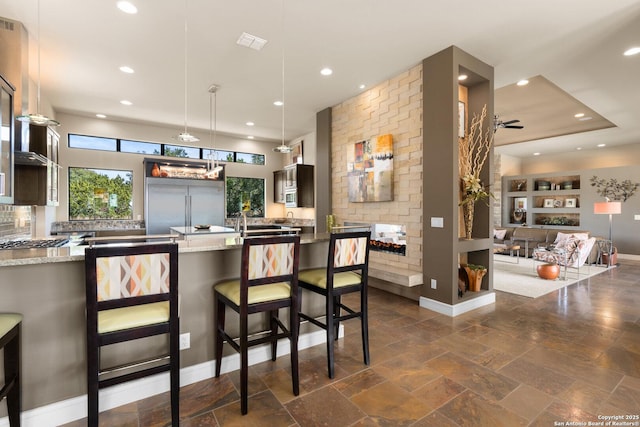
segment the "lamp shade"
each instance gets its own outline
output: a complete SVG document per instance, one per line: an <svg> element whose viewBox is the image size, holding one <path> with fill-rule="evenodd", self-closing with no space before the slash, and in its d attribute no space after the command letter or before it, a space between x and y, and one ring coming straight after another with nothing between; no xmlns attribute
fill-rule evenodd
<svg viewBox="0 0 640 427"><path fill-rule="evenodd" d="M621 214L621 202L595 202L594 205L594 214Z"/></svg>

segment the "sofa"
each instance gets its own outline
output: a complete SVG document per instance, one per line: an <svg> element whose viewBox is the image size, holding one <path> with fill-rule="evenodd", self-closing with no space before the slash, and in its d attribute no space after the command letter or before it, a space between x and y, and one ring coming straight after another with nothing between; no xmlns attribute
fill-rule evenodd
<svg viewBox="0 0 640 427"><path fill-rule="evenodd" d="M532 256L533 249L541 245L549 245L554 243L559 232L567 234L587 234L588 237L592 237L590 231L569 229L550 229L539 227L496 227L494 230L494 253L508 252L513 240L515 239L514 243L521 245L520 254L528 257ZM599 250L597 244L594 244L587 259L586 263L595 263L603 260L598 260ZM518 242L518 239L528 239L528 253L524 255L525 247L524 241Z"/></svg>

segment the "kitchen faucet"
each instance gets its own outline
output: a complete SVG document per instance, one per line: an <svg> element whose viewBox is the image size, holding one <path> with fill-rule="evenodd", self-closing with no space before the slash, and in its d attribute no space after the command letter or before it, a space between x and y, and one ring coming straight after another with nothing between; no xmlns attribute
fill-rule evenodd
<svg viewBox="0 0 640 427"><path fill-rule="evenodd" d="M291 219L294 219L294 215L292 211L288 211L287 214L287 218L289 218L289 214L291 214Z"/></svg>
<svg viewBox="0 0 640 427"><path fill-rule="evenodd" d="M236 221L235 230L236 232L240 232L240 220L242 217L243 223L242 237L246 237L247 227L246 211L242 211L237 213L237 217Z"/></svg>

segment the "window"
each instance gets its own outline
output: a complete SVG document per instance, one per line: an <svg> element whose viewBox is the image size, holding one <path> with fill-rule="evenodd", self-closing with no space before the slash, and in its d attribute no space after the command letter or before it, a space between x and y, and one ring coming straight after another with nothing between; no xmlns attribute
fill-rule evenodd
<svg viewBox="0 0 640 427"><path fill-rule="evenodd" d="M117 140L113 138L107 138L88 136L69 134L69 148L78 148L95 150L112 151L117 151Z"/></svg>
<svg viewBox="0 0 640 427"><path fill-rule="evenodd" d="M168 145L164 144L164 156L185 158L200 159L200 148L182 146Z"/></svg>
<svg viewBox="0 0 640 427"><path fill-rule="evenodd" d="M132 194L132 171L119 170L92 169L69 167L69 220L106 219L132 219L133 215Z"/></svg>
<svg viewBox="0 0 640 427"><path fill-rule="evenodd" d="M237 152L235 162L245 163L252 164L264 165L265 160L265 156L256 154L246 153Z"/></svg>
<svg viewBox="0 0 640 427"><path fill-rule="evenodd" d="M248 208L247 217L265 217L265 179L259 178L227 177L226 183L227 203L227 217L234 217L241 211L244 203Z"/></svg>
<svg viewBox="0 0 640 427"><path fill-rule="evenodd" d="M70 148L98 150L139 154L152 155L159 155L171 157L208 160L212 151L216 154L213 157L219 161L232 163L232 162L261 165L265 164L265 154L246 153L222 150L214 150L203 148L148 142L128 140L71 134L68 134L68 144Z"/></svg>
<svg viewBox="0 0 640 427"><path fill-rule="evenodd" d="M121 152L142 154L159 155L161 154L162 144L156 143L143 142L126 140L120 140L120 150Z"/></svg>

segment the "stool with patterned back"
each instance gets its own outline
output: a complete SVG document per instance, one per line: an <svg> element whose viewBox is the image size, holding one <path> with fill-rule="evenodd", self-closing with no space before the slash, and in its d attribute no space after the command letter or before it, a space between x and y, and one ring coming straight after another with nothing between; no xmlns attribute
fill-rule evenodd
<svg viewBox="0 0 640 427"><path fill-rule="evenodd" d="M256 345L271 343L271 360L276 361L278 339L288 338L290 342L291 369L293 393L296 397L299 393L298 360L298 271L300 244L300 237L296 235L285 236L245 238L242 246L240 279L221 282L214 285L215 329L216 378L220 376L223 345L225 341L240 354L241 400L241 412L244 416L248 411L248 348ZM269 312L270 330L264 335L249 339L248 320L249 314ZM226 306L239 314L239 337L233 339L225 329ZM278 316L279 308L289 308L289 326L285 326Z"/></svg>
<svg viewBox="0 0 640 427"><path fill-rule="evenodd" d="M87 377L88 399L88 426L97 426L99 410L98 399L99 389L155 374L169 371L171 410L171 425L177 427L179 423L179 376L180 372L179 343L178 278L178 246L174 243L153 243L116 246L108 245L87 248L85 254L87 324ZM101 367L101 349L106 346L115 345L123 346L125 342L131 342L135 351L152 353L136 360L118 361L118 366ZM161 335L167 336L160 348L148 346L141 339Z"/></svg>
<svg viewBox="0 0 640 427"><path fill-rule="evenodd" d="M22 315L15 313L0 313L0 348L4 353L4 383L0 391L0 401L6 397L9 422L11 427L19 427L21 424L20 416L21 412L21 333Z"/></svg>
<svg viewBox="0 0 640 427"><path fill-rule="evenodd" d="M330 238L327 267L301 271L299 275L299 287L322 295L326 298L325 324L312 316L301 312L300 317L326 330L327 334L327 351L328 373L330 378L334 378L334 341L338 339L339 325L341 321L358 317L361 321L361 331L364 361L365 365L369 365L368 318L368 306L367 301L368 287L368 267L370 236L370 231L359 231L355 232L332 233ZM341 297L349 293L360 293L360 306L359 310L346 306L342 301ZM341 310L345 310L346 314L341 314Z"/></svg>

